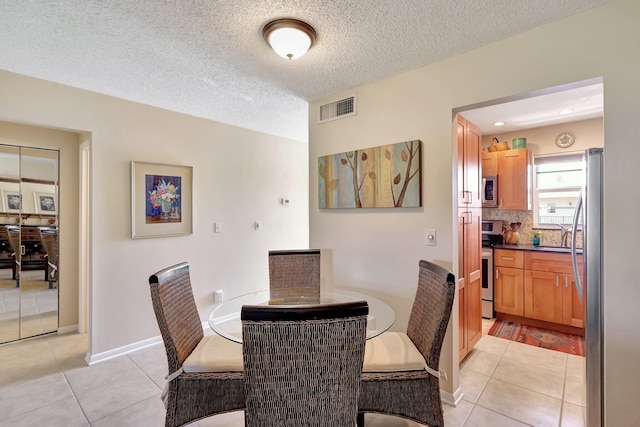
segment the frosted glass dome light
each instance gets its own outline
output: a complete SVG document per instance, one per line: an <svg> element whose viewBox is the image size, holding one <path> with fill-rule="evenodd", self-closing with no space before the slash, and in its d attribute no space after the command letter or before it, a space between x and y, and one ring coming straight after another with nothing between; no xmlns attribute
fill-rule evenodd
<svg viewBox="0 0 640 427"><path fill-rule="evenodd" d="M270 22L265 25L262 33L265 40L277 54L285 58L292 59L296 59L305 54L310 47L314 44L316 36L315 30L308 23L293 19L279 19Z"/></svg>

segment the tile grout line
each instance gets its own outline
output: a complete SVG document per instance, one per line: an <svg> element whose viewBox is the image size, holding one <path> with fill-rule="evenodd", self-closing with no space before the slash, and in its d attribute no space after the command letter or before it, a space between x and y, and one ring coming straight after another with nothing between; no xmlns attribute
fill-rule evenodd
<svg viewBox="0 0 640 427"><path fill-rule="evenodd" d="M63 378L72 395L74 400L78 406L88 426L90 425L87 415L84 410L77 397L75 392L71 386L61 364L55 352L51 346L51 340L47 340L47 345L54 357L59 368Z"/></svg>

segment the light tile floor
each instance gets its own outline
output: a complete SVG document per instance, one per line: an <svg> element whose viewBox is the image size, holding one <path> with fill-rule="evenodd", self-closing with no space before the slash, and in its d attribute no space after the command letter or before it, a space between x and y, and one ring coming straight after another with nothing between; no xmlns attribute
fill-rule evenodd
<svg viewBox="0 0 640 427"><path fill-rule="evenodd" d="M166 372L166 358L163 345L157 345L87 367L83 359L88 347L86 334L69 334L43 337L38 339L0 346L0 427L46 426L51 427L110 426L160 427L164 425L164 409L159 397ZM534 347L485 335L460 367L460 385L465 397L456 407L445 405L445 425L449 427L496 426L584 426L584 358ZM189 427L234 427L244 425L241 411L216 416L194 423ZM420 427L416 423L400 418L374 414L366 414L366 427Z"/></svg>

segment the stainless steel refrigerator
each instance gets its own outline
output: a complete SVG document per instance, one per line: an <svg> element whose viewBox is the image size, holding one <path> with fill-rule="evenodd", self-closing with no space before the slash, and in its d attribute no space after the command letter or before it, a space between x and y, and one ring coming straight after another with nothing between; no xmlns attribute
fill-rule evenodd
<svg viewBox="0 0 640 427"><path fill-rule="evenodd" d="M573 231L578 229L580 215L582 215L583 235L583 269L584 285L578 270L576 250L576 232L572 233L571 249L574 274L578 293L581 299L586 298L586 427L595 427L604 425L603 362L604 351L602 290L603 282L603 162L604 158L603 148L590 148L585 151L585 181L580 198L577 205L573 223Z"/></svg>

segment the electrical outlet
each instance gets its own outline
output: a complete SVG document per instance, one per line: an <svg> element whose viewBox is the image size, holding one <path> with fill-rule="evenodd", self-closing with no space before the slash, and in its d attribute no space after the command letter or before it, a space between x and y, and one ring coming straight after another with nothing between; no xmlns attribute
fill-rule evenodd
<svg viewBox="0 0 640 427"><path fill-rule="evenodd" d="M259 221L255 221L254 226L255 231L260 231L261 229L261 223Z"/></svg>
<svg viewBox="0 0 640 427"><path fill-rule="evenodd" d="M214 303L218 303L222 301L223 297L223 292L222 290L218 290L214 292Z"/></svg>
<svg viewBox="0 0 640 427"><path fill-rule="evenodd" d="M427 229L426 232L426 245L429 246L436 246L436 230L434 229Z"/></svg>

